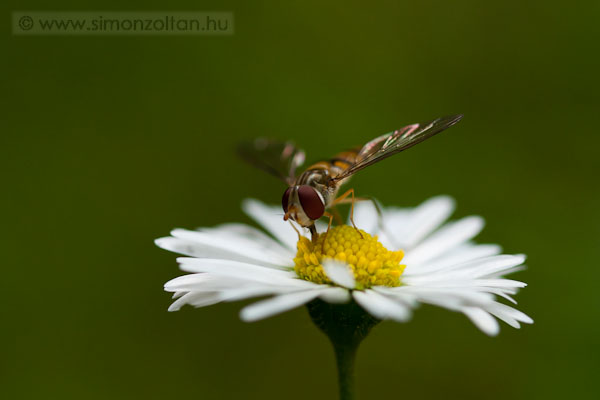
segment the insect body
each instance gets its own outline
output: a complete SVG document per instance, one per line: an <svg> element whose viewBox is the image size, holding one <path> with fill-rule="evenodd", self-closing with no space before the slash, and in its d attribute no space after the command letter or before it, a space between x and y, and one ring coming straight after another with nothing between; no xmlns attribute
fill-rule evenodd
<svg viewBox="0 0 600 400"><path fill-rule="evenodd" d="M326 210L334 205L344 202L348 195L353 194L353 188L338 198L337 194L341 186L348 178L336 179L354 164L361 148L340 153L330 160L317 162L306 169L284 193L282 199L282 205L284 213L284 220L291 219L295 221L301 226L309 228L313 234L317 232L314 227L314 221L325 215L332 217Z"/></svg>
<svg viewBox="0 0 600 400"><path fill-rule="evenodd" d="M282 197L282 204L285 220L291 219L303 227L309 228L314 238L316 234L315 221L324 216L329 217L329 227L334 216L326 211L336 205L351 202L350 220L353 224L354 189L350 189L338 197L339 188L355 173L366 167L411 147L448 128L462 119L462 114L440 118L424 124L412 124L372 140L361 147L340 153L330 160L317 162L296 177L296 170L304 161L304 152L290 144L260 139L240 146L239 153L247 161L283 180L288 186Z"/></svg>

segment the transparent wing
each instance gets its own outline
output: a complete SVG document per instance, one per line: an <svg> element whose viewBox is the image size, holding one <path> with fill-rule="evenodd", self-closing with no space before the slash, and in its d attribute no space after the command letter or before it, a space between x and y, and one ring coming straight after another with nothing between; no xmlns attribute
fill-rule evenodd
<svg viewBox="0 0 600 400"><path fill-rule="evenodd" d="M252 141L240 143L237 149L237 153L245 161L275 176L291 186L295 181L295 173L297 168L303 164L305 157L305 153L301 150L297 148L290 142L280 142L263 138L258 138Z"/></svg>
<svg viewBox="0 0 600 400"><path fill-rule="evenodd" d="M369 142L361 148L357 156L355 163L339 175L334 178L334 181L345 179L364 168L413 146L452 126L461 120L464 115L454 115L436 119L427 123L414 124L406 126L398 130L381 136Z"/></svg>

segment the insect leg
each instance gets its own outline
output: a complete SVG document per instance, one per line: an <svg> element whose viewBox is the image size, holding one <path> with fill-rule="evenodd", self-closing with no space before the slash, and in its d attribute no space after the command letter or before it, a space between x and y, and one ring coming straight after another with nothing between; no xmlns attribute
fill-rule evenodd
<svg viewBox="0 0 600 400"><path fill-rule="evenodd" d="M393 245L397 246L393 239L393 235L390 234L385 225L383 219L383 214L381 209L375 198L371 197L357 197L353 200L357 202L362 201L371 201L374 206L376 210L377 214L378 222L378 226L381 232L385 234ZM351 202L347 199L342 199L338 204L346 204Z"/></svg>
<svg viewBox="0 0 600 400"><path fill-rule="evenodd" d="M323 243L324 243L327 237L327 235L331 227L333 219L334 216L331 214L327 212L326 212L322 215L329 218L328 226L326 231L324 235ZM312 235L313 241L316 241L316 235Z"/></svg>
<svg viewBox="0 0 600 400"><path fill-rule="evenodd" d="M331 210L331 212L333 215L335 222L340 225L343 224L343 220L337 208L336 207L332 207Z"/></svg>
<svg viewBox="0 0 600 400"><path fill-rule="evenodd" d="M289 222L292 227L297 234L298 235L298 239L299 241L302 236L298 230L294 225L290 219Z"/></svg>
<svg viewBox="0 0 600 400"><path fill-rule="evenodd" d="M313 242L316 242L318 235L315 225L314 224L308 227L308 228L311 234L311 238Z"/></svg>
<svg viewBox="0 0 600 400"><path fill-rule="evenodd" d="M353 226L361 236L363 238L362 234L356 226L353 219L354 206L355 198L354 193L354 189L350 189L347 191L338 198L333 201L331 205L334 206L340 204L346 203L349 202L345 199L349 196L351 196L351 203L350 220Z"/></svg>

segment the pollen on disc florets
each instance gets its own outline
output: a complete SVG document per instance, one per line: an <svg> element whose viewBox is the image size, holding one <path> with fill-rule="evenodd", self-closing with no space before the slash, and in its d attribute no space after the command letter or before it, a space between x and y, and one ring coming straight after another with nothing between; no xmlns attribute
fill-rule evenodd
<svg viewBox="0 0 600 400"><path fill-rule="evenodd" d="M403 251L389 251L379 242L377 236L372 236L362 230L358 231L352 227L347 225L332 227L327 234L319 234L315 243L304 237L300 238L297 244L297 253L294 259L295 265L295 271L300 278L320 284L331 282L325 273L321 264L324 259L333 259L347 263L354 273L357 289L362 289L374 286L400 286L400 277L406 266L399 264L404 255Z"/></svg>

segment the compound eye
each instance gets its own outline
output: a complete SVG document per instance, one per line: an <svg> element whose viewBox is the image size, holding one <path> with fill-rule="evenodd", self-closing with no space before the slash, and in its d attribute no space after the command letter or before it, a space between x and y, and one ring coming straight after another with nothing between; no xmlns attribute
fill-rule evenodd
<svg viewBox="0 0 600 400"><path fill-rule="evenodd" d="M323 215L325 210L325 206L321 198L317 192L313 187L307 185L303 185L298 188L298 196L302 207L305 213L311 220L315 220L319 218Z"/></svg>
<svg viewBox="0 0 600 400"><path fill-rule="evenodd" d="M292 188L291 187L287 189L286 190L283 195L282 200L282 204L283 210L286 214L287 213L289 204L289 199Z"/></svg>

